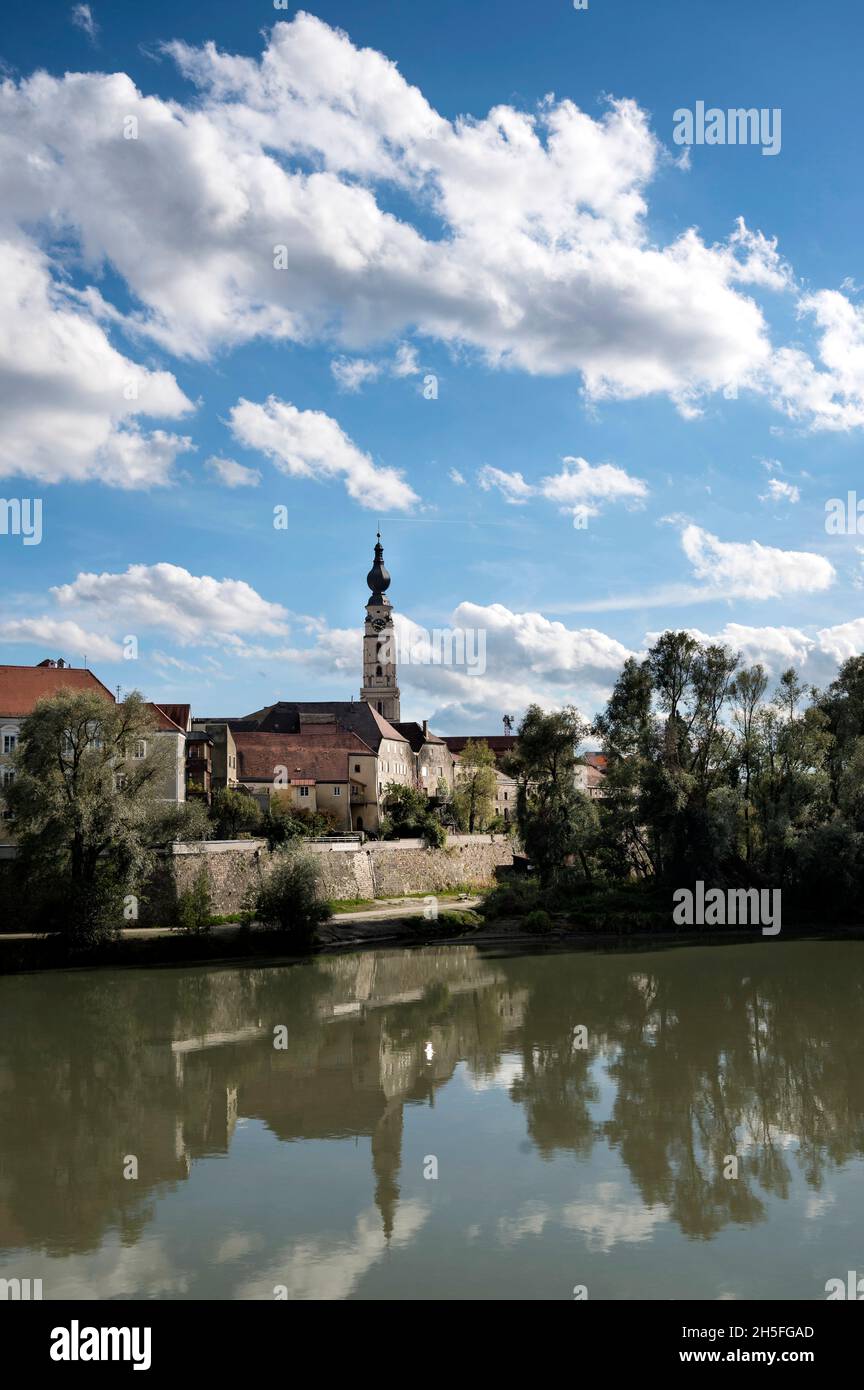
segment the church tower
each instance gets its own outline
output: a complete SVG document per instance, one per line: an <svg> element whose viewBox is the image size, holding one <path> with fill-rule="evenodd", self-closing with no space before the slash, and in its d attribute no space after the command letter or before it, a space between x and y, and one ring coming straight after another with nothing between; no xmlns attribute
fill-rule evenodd
<svg viewBox="0 0 864 1390"><path fill-rule="evenodd" d="M373 565L367 576L367 583L372 593L367 603L363 645L363 683L359 697L390 722L400 721L400 692L397 684L396 643L391 604L385 593L391 583L390 576L383 563L383 550L379 531L375 548Z"/></svg>

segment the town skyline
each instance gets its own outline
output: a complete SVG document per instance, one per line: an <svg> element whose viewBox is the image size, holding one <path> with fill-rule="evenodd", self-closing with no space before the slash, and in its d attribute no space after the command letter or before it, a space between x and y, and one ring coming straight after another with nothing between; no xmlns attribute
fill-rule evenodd
<svg viewBox="0 0 864 1390"><path fill-rule="evenodd" d="M838 172L853 153L854 127L841 4L814 37L823 62L810 64L797 19L776 27L776 5L751 18L752 55L719 11L691 34L684 7L542 5L542 26L515 4L445 4L394 27L388 5L319 4L312 13L278 7L261 33L222 4L181 20L162 2L142 14L49 3L41 36L14 10L4 38L0 127L23 174L6 186L0 236L6 299L0 389L9 409L0 454L0 643L5 662L29 665L49 654L95 670L106 683L211 712L253 709L277 699L333 700L354 692L369 552L380 523L392 575L397 637L404 651L434 630L483 632L485 670L425 661L401 665L402 716L453 734L499 732L503 715L573 703L590 719L603 705L622 665L668 628L723 642L776 677L789 665L820 687L864 644L864 567L855 493L864 405L857 227L862 192ZM681 111L751 106L756 114L783 112L768 148L677 142ZM27 542L25 519L39 502L39 544ZM810 224L814 204L831 210L817 240ZM821 102L833 114L829 131L810 118ZM759 58L770 38L778 60L769 74ZM150 212L159 213L155 240L139 236ZM441 37L458 20L459 54Z"/></svg>

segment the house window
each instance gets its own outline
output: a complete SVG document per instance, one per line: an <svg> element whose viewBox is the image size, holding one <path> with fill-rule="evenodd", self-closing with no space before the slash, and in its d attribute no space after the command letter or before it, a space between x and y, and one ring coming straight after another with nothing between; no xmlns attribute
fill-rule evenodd
<svg viewBox="0 0 864 1390"><path fill-rule="evenodd" d="M5 786L11 785L15 781L16 773L14 769L10 768L4 768L2 774L2 785Z"/></svg>
<svg viewBox="0 0 864 1390"><path fill-rule="evenodd" d="M355 764L354 769L355 773L359 773L361 771L361 767L359 764Z"/></svg>
<svg viewBox="0 0 864 1390"><path fill-rule="evenodd" d="M309 788L304 786L299 788L299 794L301 798L307 798L309 795Z"/></svg>
<svg viewBox="0 0 864 1390"><path fill-rule="evenodd" d="M10 754L14 752L17 744L17 734L3 734L3 750L4 754Z"/></svg>
<svg viewBox="0 0 864 1390"><path fill-rule="evenodd" d="M147 747L146 740L136 740L133 756L134 759L139 760L146 757Z"/></svg>
<svg viewBox="0 0 864 1390"><path fill-rule="evenodd" d="M122 773L115 774L114 782L115 790L119 792L126 789L128 782L126 774Z"/></svg>
<svg viewBox="0 0 864 1390"><path fill-rule="evenodd" d="M336 785L333 789L334 796L341 796L341 787Z"/></svg>

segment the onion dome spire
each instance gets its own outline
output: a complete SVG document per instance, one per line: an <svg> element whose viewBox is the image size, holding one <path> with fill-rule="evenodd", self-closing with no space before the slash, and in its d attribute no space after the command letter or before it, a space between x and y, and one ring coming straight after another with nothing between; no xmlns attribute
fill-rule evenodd
<svg viewBox="0 0 864 1390"><path fill-rule="evenodd" d="M384 594L391 582L391 578L383 563L383 548L379 531L377 535L377 542L374 549L374 563L367 576L367 584L372 593L370 602L377 603L385 602Z"/></svg>

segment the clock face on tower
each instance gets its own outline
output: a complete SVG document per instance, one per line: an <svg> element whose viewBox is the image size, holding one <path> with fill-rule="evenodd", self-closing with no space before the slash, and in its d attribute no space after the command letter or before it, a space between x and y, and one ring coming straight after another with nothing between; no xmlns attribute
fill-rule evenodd
<svg viewBox="0 0 864 1390"><path fill-rule="evenodd" d="M373 619L371 625L375 631L379 632L385 628L387 624L385 619L378 617L380 618Z"/></svg>

